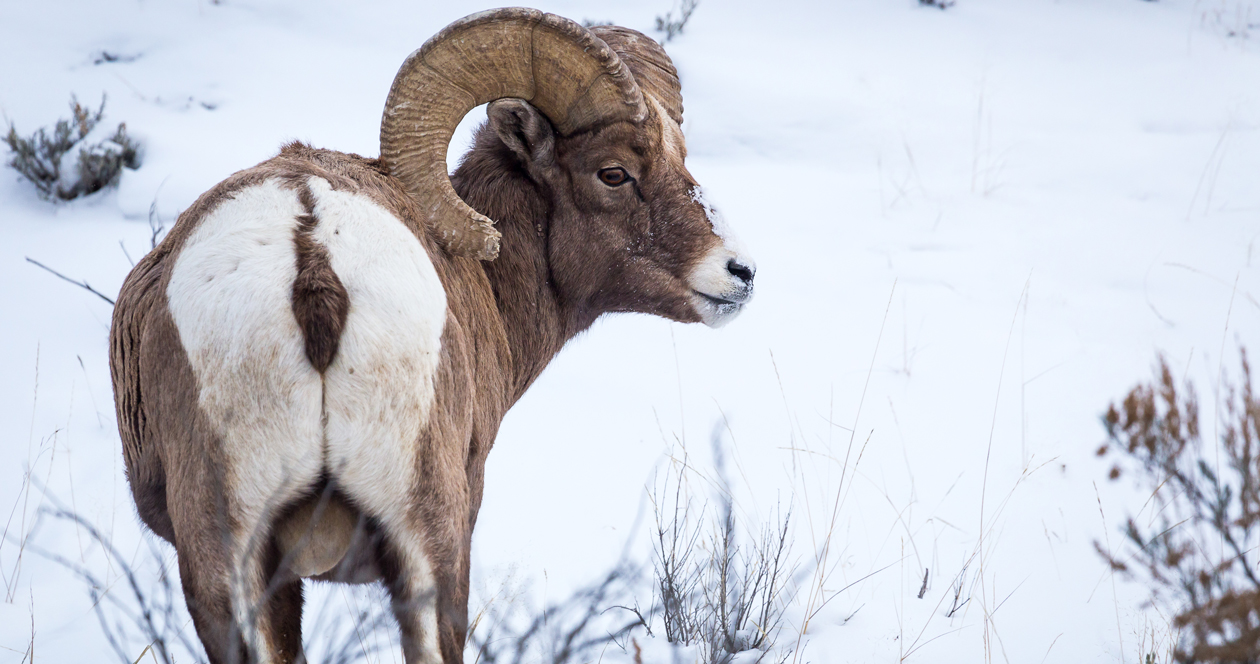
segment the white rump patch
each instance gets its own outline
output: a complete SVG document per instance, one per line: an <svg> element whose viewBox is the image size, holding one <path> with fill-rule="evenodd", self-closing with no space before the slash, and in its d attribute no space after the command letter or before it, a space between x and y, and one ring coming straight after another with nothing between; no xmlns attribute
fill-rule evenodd
<svg viewBox="0 0 1260 664"><path fill-rule="evenodd" d="M416 446L434 401L434 378L439 364L441 336L446 316L446 294L426 250L412 232L388 210L362 195L333 190L325 180L311 177L307 183L315 198L315 215L319 222L310 236L328 249L331 265L347 291L351 307L336 356L325 373L327 424L328 468L344 490L368 513L383 517L399 503L399 496L415 484Z"/></svg>
<svg viewBox="0 0 1260 664"><path fill-rule="evenodd" d="M292 312L291 295L296 272L294 237L297 216L304 213L295 192L272 180L235 192L205 217L186 241L175 262L167 292L168 306L200 388L199 404L222 441L230 461L229 480L247 530L268 506L273 508L317 479L321 469L321 378L305 356L304 339Z"/></svg>
<svg viewBox="0 0 1260 664"><path fill-rule="evenodd" d="M315 199L315 215L319 221L311 236L329 250L331 265L349 294L350 310L336 356L325 373L327 469L358 507L379 520L405 559L407 592L416 600L415 615L427 661L441 661L437 636L436 583L425 551L424 538L410 512L411 496L421 470L417 448L434 402L434 383L440 359L441 337L446 318L447 296L428 254L414 234L389 211L364 196L333 190L326 181L312 177L307 180Z"/></svg>
<svg viewBox="0 0 1260 664"><path fill-rule="evenodd" d="M434 401L434 383L446 313L446 294L425 249L400 220L366 196L333 190L326 181L312 176L307 183L314 196L317 223L310 236L328 250L331 265L349 294L350 309L337 353L323 380L305 356L304 338L291 310L292 285L297 274L294 240L298 216L305 213L295 193L274 180L236 192L203 220L178 256L167 293L172 315L200 385L200 404L223 439L234 468L233 488L247 506L275 504L282 485L305 489L326 468L357 503L378 518L399 504L398 495L414 484L417 471L415 447ZM321 402L328 421L321 427Z"/></svg>
<svg viewBox="0 0 1260 664"><path fill-rule="evenodd" d="M446 294L428 254L414 234L393 214L366 196L333 190L326 180L312 177L306 182L315 198L316 226L309 236L327 249L331 266L348 292L350 308L335 358L322 377L306 359L304 338L292 311L292 289L296 274L295 232L304 209L294 191L273 180L234 193L200 222L177 257L167 292L170 310L200 387L199 404L222 440L230 462L229 480L242 530L235 535L237 564L245 558L245 543L267 511L295 500L327 471L358 508L377 519L408 558L406 582L413 597L422 598L416 612L427 657L438 662L436 588L420 528L410 517L411 492L421 471L417 447L434 402L434 386L446 313ZM246 579L234 603L247 607L261 589L256 579Z"/></svg>

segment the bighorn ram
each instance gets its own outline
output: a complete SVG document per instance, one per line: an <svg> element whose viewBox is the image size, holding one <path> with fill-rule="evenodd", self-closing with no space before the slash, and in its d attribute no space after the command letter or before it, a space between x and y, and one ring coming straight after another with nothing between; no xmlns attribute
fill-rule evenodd
<svg viewBox="0 0 1260 664"><path fill-rule="evenodd" d="M502 418L566 342L606 312L634 311L717 326L734 317L752 294L754 264L733 245L684 164L680 86L672 63L657 42L619 26L585 29L569 20L528 9L503 9L472 15L449 26L406 59L394 82L384 109L379 160L290 143L274 158L228 177L187 208L164 241L132 270L117 300L111 335L111 367L128 477L141 520L176 548L183 589L200 639L212 662L292 662L301 659L302 577L355 583L382 579L390 593L407 663L461 663L467 620L470 539L482 497L484 464ZM456 124L469 110L488 101L488 119L455 174L448 176L444 155Z"/></svg>

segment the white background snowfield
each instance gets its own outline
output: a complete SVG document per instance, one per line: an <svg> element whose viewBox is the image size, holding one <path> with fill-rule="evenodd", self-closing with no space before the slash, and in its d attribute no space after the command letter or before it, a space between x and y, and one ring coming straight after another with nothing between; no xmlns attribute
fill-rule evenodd
<svg viewBox="0 0 1260 664"><path fill-rule="evenodd" d="M1143 605L1148 591L1111 576L1093 543L1123 552L1119 525L1147 499L1130 477L1108 482L1109 461L1096 459L1104 408L1150 374L1159 351L1177 371L1197 378L1209 423L1220 368L1233 369L1241 343L1260 353L1260 3L1240 0L960 0L945 12L907 0L824 2L704 0L668 49L682 75L690 169L758 261L757 297L738 320L719 331L635 315L608 316L567 348L505 420L487 471L485 499L474 540L474 612L493 599L538 607L598 578L623 555L649 558L653 476L686 457L694 495L712 504L710 434L717 422L729 447L741 530L771 519L776 504L793 506L793 553L803 571L775 650L795 662L1138 662L1147 652L1167 653L1169 613ZM29 256L114 296L131 266L150 246L149 206L168 223L218 180L269 157L287 140L375 156L382 104L399 63L436 30L484 5L471 2L194 0L2 1L0 17L0 112L24 134L64 116L71 92L92 107L107 92L106 126L123 121L144 146L143 163L115 189L67 204L47 203L10 168L0 172L0 498L6 538L1 544L0 663L41 662L113 661L83 582L34 551L38 547L97 570L109 593L124 593L125 583L83 532L48 519L27 539L40 510L57 499L94 522L151 582L156 577L123 475L107 362L110 305L24 261ZM539 8L577 19L612 21L651 33L655 16L675 8L661 0L643 3L543 2ZM322 604L343 613L375 596L333 587L309 591L308 626ZM451 147L458 156L483 112L474 111ZM379 633L375 662L401 661ZM811 575L823 550L826 575L820 596ZM667 661L658 630L649 661ZM950 614L956 583L966 604ZM628 661L614 646L603 661Z"/></svg>

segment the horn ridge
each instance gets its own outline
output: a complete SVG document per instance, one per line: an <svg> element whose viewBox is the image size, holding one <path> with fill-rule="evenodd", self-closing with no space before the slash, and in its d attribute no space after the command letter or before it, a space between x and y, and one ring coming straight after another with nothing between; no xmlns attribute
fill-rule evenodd
<svg viewBox="0 0 1260 664"><path fill-rule="evenodd" d="M462 117L475 106L506 97L524 98L546 115L561 135L569 135L615 121L641 122L648 114L636 80L616 51L591 31L567 19L530 8L507 8L478 12L449 24L407 57L394 80L381 119L381 160L390 173L399 179L428 216L427 221L449 253L489 260L497 256L500 236L489 219L468 207L455 193L449 181L445 157L450 138Z"/></svg>
<svg viewBox="0 0 1260 664"><path fill-rule="evenodd" d="M652 38L635 30L619 26L595 26L590 31L609 46L629 69L642 93L656 98L675 122L681 124L683 120L683 107L680 82L677 70L662 46Z"/></svg>

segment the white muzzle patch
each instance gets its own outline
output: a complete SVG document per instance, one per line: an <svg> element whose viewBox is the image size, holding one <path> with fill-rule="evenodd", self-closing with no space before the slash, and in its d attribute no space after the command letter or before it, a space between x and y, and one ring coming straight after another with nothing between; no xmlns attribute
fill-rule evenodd
<svg viewBox="0 0 1260 664"><path fill-rule="evenodd" d="M691 199L702 206L714 233L721 242L711 249L686 278L692 292L692 304L704 323L711 327L720 327L736 317L753 295L753 280L756 270L755 262L746 253L727 225L720 212L707 200L701 187L697 186L691 192Z"/></svg>

